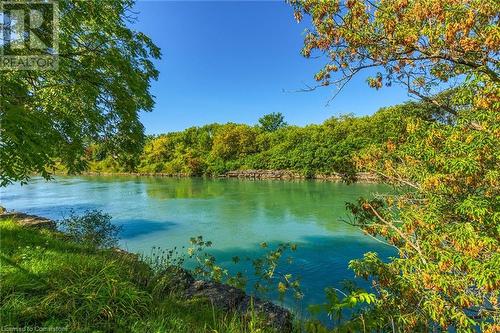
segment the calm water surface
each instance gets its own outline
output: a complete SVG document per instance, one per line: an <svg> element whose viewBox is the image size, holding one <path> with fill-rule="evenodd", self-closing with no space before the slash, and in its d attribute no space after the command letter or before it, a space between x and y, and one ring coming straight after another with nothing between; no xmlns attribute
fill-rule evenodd
<svg viewBox="0 0 500 333"><path fill-rule="evenodd" d="M265 181L182 179L126 176L120 177L58 177L55 181L47 182L41 179L34 179L30 184L22 186L17 184L1 189L1 202L4 207L55 219L59 219L69 215L71 209L80 212L89 209L100 209L112 215L114 223L124 226L120 242L121 247L134 252L149 253L153 246L169 248L187 245L190 237L200 235L214 243L211 253L215 255L220 263L230 266L232 256L254 257L263 252L258 245L263 241L271 245L283 242L296 242L299 249L293 253L294 262L282 269L301 277L301 283L305 295L302 305L323 302L323 289L328 286L339 286L342 280L353 277L353 272L347 269L348 260L361 257L366 251L377 251L381 256L386 257L394 254L393 250L374 240L339 219L346 217L345 202L376 192L384 192L388 190L385 186L370 184L347 185L338 183L307 181ZM243 262L242 269L250 269Z"/></svg>

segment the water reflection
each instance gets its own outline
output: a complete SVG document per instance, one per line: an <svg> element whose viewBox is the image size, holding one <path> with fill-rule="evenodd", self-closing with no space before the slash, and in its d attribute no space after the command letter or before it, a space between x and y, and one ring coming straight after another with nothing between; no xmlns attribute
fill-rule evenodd
<svg viewBox="0 0 500 333"><path fill-rule="evenodd" d="M346 184L309 181L261 181L217 179L213 180L142 177L95 177L58 177L53 183L38 179L25 186L16 184L0 190L2 205L9 208L58 219L68 215L71 209L80 212L89 209L100 209L112 215L114 222L123 226L120 244L123 248L136 252L149 253L152 246L159 246L163 248L181 247L187 244L190 237L200 235L214 243L212 251L221 263L228 266L233 255L254 257L262 251L258 244L264 241L269 243L292 242L298 243L299 249L294 255L296 260L289 268L291 272L302 277L302 284L306 295L304 300L305 304L323 301L323 288L332 285L338 285L342 279L352 278L353 273L347 269L348 260L361 257L364 252L377 251L383 256L393 255L393 250L363 235L359 230L338 220L346 215L345 203L374 192L387 192L387 187L371 184Z"/></svg>

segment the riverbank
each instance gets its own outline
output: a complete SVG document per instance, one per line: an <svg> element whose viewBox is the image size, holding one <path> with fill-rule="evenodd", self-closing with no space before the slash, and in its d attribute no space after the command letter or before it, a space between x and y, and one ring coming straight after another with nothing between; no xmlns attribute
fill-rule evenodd
<svg viewBox="0 0 500 333"><path fill-rule="evenodd" d="M2 325L12 327L59 327L61 331L116 331L143 332L147 331L180 332L292 332L292 316L290 312L270 302L252 298L239 289L216 282L197 280L187 271L178 267L168 267L160 273L155 272L136 255L119 249L97 249L74 242L61 232L57 231L55 221L32 215L11 212L0 215L2 267L1 271L2 285L1 296L4 301L0 307Z"/></svg>
<svg viewBox="0 0 500 333"><path fill-rule="evenodd" d="M210 178L244 179L265 180L312 180L323 181L340 182L346 179L340 173L326 174L315 174L310 176L306 176L300 173L288 170L233 170L217 176L207 177ZM162 177L173 177L184 178L193 177L192 175L181 173L155 173L133 172L98 172L90 171L82 173L83 175L96 176L139 176ZM382 181L376 174L367 172L359 172L354 175L356 182L363 183L378 183Z"/></svg>
<svg viewBox="0 0 500 333"><path fill-rule="evenodd" d="M223 175L223 177L228 178L262 179L292 180L297 179L307 179L338 182L343 181L344 177L340 173L326 174L316 174L309 177L303 175L299 173L287 170L237 170L235 171L230 171ZM380 181L379 177L375 174L364 172L360 172L355 174L356 181L366 183L376 183Z"/></svg>

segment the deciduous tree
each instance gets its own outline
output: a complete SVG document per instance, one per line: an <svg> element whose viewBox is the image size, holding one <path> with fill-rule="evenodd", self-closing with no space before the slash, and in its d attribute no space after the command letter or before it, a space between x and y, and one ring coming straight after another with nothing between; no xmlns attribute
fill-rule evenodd
<svg viewBox="0 0 500 333"><path fill-rule="evenodd" d="M366 302L364 307L356 307L338 328L357 331L447 331L450 327L459 332L477 331L495 332L500 329L499 289L500 285L499 183L500 111L499 61L500 39L499 15L500 5L498 1L460 0L429 1L419 0L372 1L362 0L333 1L292 0L296 19L300 21L305 14L311 18L311 28L305 38L303 53L306 57L319 53L327 57L327 65L315 76L320 86L336 85L340 90L355 76L370 68L376 68L380 71L368 80L369 85L377 89L397 83L407 88L409 93L421 99L430 112L407 126L407 135L386 142L384 146L367 150L358 160L360 167L377 172L388 182L398 187L403 194L364 199L348 206L354 215L353 224L360 226L370 235L381 238L397 249L398 257L385 262L372 252L350 263L357 275L373 280L371 291L378 297L374 302ZM350 299L358 299L360 291L352 288L346 298L324 305L333 313L351 306Z"/></svg>
<svg viewBox="0 0 500 333"><path fill-rule="evenodd" d="M259 123L261 128L265 131L269 132L273 132L280 128L287 126L287 124L284 120L284 116L280 113L272 113L262 116L264 117L259 118Z"/></svg>
<svg viewBox="0 0 500 333"><path fill-rule="evenodd" d="M138 112L152 110L154 97L149 93L150 82L159 76L151 60L160 57L160 51L147 36L130 28L129 24L133 19L131 9L133 0L59 0L58 4L60 13L59 24L59 64L57 70L13 70L0 72L0 184L5 185L13 181L26 181L32 173L39 173L48 178L55 163L60 162L71 172L78 172L85 168L84 150L93 141L106 142L113 148L117 158L132 167L129 153L136 153L141 150L143 138L143 127L138 118Z"/></svg>

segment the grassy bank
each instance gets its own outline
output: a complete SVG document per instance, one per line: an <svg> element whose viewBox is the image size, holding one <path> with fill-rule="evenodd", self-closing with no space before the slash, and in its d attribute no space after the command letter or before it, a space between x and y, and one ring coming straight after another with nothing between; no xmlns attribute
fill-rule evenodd
<svg viewBox="0 0 500 333"><path fill-rule="evenodd" d="M205 299L186 299L173 292L167 292L169 281L164 279L157 279L153 271L145 264L132 255L111 250L101 250L73 242L61 233L45 229L22 228L12 219L0 221L0 252L1 264L0 319L2 328L11 327L50 327L54 330L76 332L273 332L255 316L243 317L239 314L223 312L215 308Z"/></svg>

